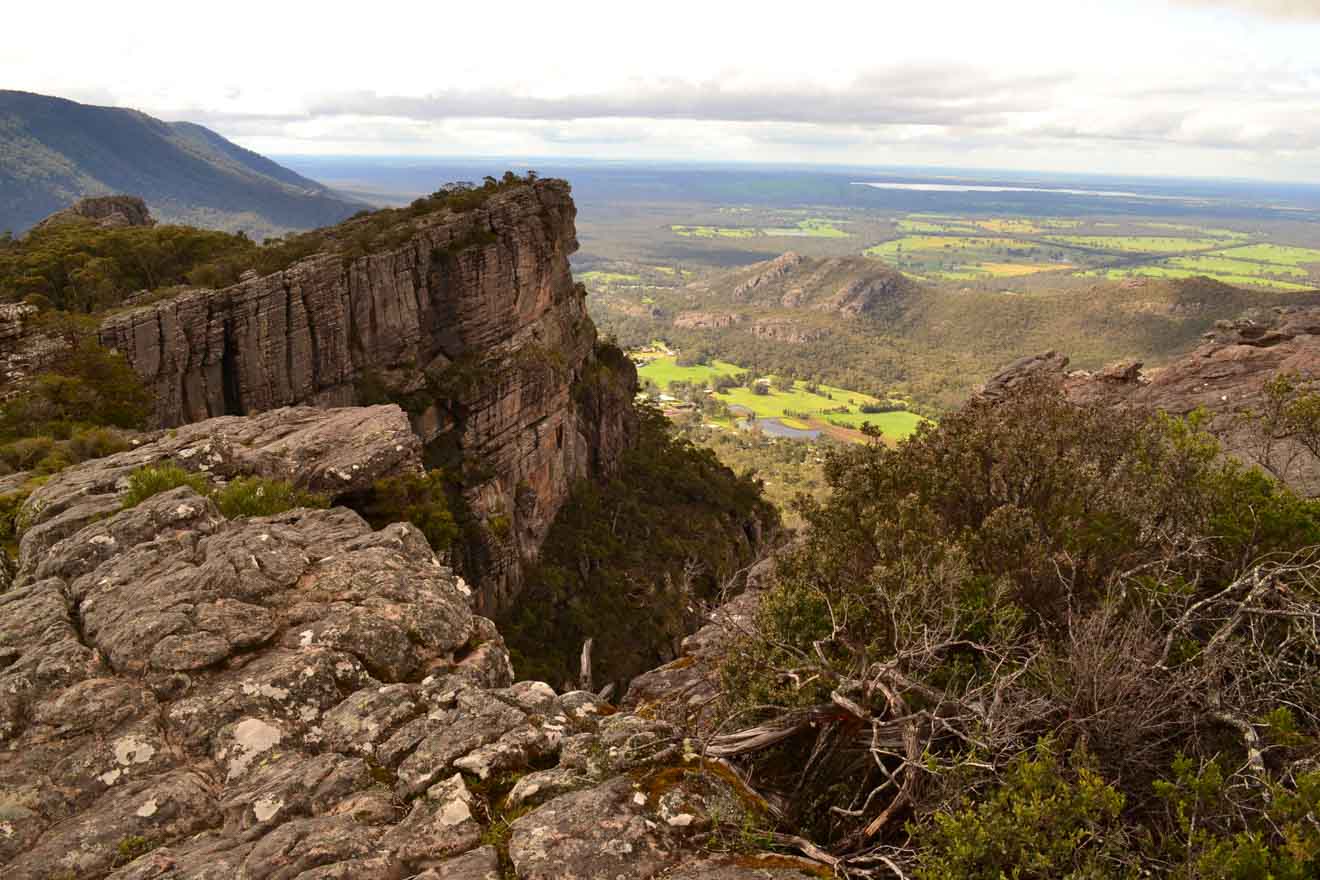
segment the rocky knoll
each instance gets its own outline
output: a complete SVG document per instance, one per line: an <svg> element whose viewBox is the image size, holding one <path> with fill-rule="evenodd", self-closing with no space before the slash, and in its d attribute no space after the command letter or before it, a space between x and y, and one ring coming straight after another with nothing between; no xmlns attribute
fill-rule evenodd
<svg viewBox="0 0 1320 880"><path fill-rule="evenodd" d="M72 222L91 221L98 226L112 228L153 226L155 222L151 215L145 202L136 196L116 195L81 199L70 207L52 214L33 228L40 229Z"/></svg>
<svg viewBox="0 0 1320 880"><path fill-rule="evenodd" d="M981 393L997 397L1035 376L1059 382L1072 400L1149 408L1182 415L1202 408L1213 416L1211 426L1232 452L1250 459L1254 453L1240 416L1262 409L1264 385L1280 374L1291 373L1308 380L1320 379L1320 307L1281 308L1239 320L1219 322L1195 351L1158 369L1143 372L1141 363L1124 362L1096 372L1068 370L1068 358L1055 352L1024 358L1011 364L988 382ZM1320 477L1309 463L1295 461L1286 475L1290 482L1307 491L1320 487Z"/></svg>
<svg viewBox="0 0 1320 880"><path fill-rule="evenodd" d="M374 530L350 509L298 509L273 516L227 520L208 499L184 485L122 510L116 504L122 468L165 459L220 477L269 472L327 491L417 464L402 411L382 407L335 411L283 410L259 418L210 421L60 474L32 502L16 587L0 595L0 871L11 879L348 880L551 878L722 880L801 876L794 861L720 858L718 827L738 827L741 815L763 807L727 766L698 759L673 723L613 710L588 692L558 694L545 683L517 682L498 631L472 609L473 595L409 524ZM32 531L77 511L98 510L35 542ZM317 442L354 424L338 446Z"/></svg>
<svg viewBox="0 0 1320 880"><path fill-rule="evenodd" d="M630 404L636 375L626 358L598 358L595 329L584 308L584 290L573 283L567 258L576 248L575 209L564 181L540 180L502 190L472 210L436 212L399 220L383 243L355 255L342 249L316 254L270 276L252 277L222 290L200 289L108 318L99 332L102 344L122 352L153 392L158 424L169 427L221 415L249 414L288 405L342 406L388 398L407 402L415 430L434 452L428 459L466 467L469 505L487 526L482 605L492 611L507 604L520 585L521 561L534 555L575 480L611 470L636 427ZM331 230L338 240L354 240L375 221L369 215Z"/></svg>

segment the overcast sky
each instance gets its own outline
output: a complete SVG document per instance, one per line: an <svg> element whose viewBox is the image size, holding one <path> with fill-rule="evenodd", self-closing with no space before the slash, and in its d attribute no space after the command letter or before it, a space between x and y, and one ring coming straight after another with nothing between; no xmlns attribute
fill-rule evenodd
<svg viewBox="0 0 1320 880"><path fill-rule="evenodd" d="M1262 178L1320 182L1320 0L868 0L864 2L689 1L449 2L231 0L221 3L67 1L10 5L0 35L0 86L137 109L168 119L197 121L261 153L508 155L926 165Z"/></svg>

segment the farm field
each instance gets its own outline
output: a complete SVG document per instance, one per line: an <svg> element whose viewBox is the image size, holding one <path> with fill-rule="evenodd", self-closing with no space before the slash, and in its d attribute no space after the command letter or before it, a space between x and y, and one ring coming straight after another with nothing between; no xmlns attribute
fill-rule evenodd
<svg viewBox="0 0 1320 880"><path fill-rule="evenodd" d="M798 381L791 392L770 387L764 395L743 386L728 389L715 395L722 403L752 413L759 420L773 420L786 427L796 430L820 430L841 439L861 439L857 433L866 422L878 429L887 440L896 441L911 435L925 419L911 412L862 413L860 407L864 405L878 405L883 402L875 397L835 386L819 385L817 393L806 391L805 383ZM708 385L718 376L742 373L743 369L729 362L716 360L710 364L682 367L677 365L673 355L653 359L638 368L639 379L649 380L663 390L675 381Z"/></svg>
<svg viewBox="0 0 1320 880"><path fill-rule="evenodd" d="M739 239L744 238L769 237L842 238L848 238L851 234L838 227L839 221L822 218L806 218L791 226L735 227L697 225L671 225L670 230L676 235L682 237Z"/></svg>
<svg viewBox="0 0 1320 880"><path fill-rule="evenodd" d="M1166 254L1213 250L1233 243L1223 239L1189 238L1165 236L1116 235L1096 236L1070 235L1048 235L1044 238L1050 242L1095 250L1153 254Z"/></svg>
<svg viewBox="0 0 1320 880"><path fill-rule="evenodd" d="M1130 277L1181 278L1208 277L1227 284L1246 287L1257 287L1301 292L1315 289L1315 285L1293 283L1266 277L1216 273L1190 269L1183 269L1160 265L1149 265L1122 269L1098 270L1082 274L1094 277L1103 277L1114 280Z"/></svg>
<svg viewBox="0 0 1320 880"><path fill-rule="evenodd" d="M1320 288L1320 249L1253 241L1253 233L1221 227L1136 219L1124 222L1014 216L983 218L933 214L911 214L894 221L898 236L864 249L864 255L884 261L918 281L987 282L1062 270L1081 277L1125 278L1130 277L1188 278L1206 276L1231 285L1283 291L1300 291Z"/></svg>
<svg viewBox="0 0 1320 880"><path fill-rule="evenodd" d="M584 283L591 285L636 284L643 280L639 274L622 273L605 271L588 271L578 275L577 278ZM674 270L670 269L670 274Z"/></svg>
<svg viewBox="0 0 1320 880"><path fill-rule="evenodd" d="M928 234L909 235L868 248L864 255L883 260L917 279L968 280L991 279L1073 268L1070 250L1022 238L979 235Z"/></svg>
<svg viewBox="0 0 1320 880"><path fill-rule="evenodd" d="M1320 264L1320 249L1282 246L1271 244L1256 244L1232 248L1223 252L1224 256L1241 259L1294 266L1308 264Z"/></svg>

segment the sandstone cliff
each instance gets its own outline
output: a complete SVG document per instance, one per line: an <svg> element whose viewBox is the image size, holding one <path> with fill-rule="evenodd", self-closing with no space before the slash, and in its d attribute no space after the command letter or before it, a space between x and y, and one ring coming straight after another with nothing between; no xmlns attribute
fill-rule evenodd
<svg viewBox="0 0 1320 880"><path fill-rule="evenodd" d="M605 878L612 880L788 880L806 864L785 857L724 859L710 853L761 804L729 767L696 758L676 724L647 713L617 713L590 692L563 693L536 681L515 684L504 642L489 621L473 613L471 592L407 523L374 531L350 509L296 510L274 516L229 520L190 487L178 487L121 511L123 472L163 459L220 478L269 473L337 495L418 463L418 445L401 410L384 406L330 410L288 408L249 418L220 418L165 433L135 449L62 471L32 497L16 586L0 596L0 874L12 880L101 880L387 880Z"/></svg>
<svg viewBox="0 0 1320 880"><path fill-rule="evenodd" d="M158 424L172 426L220 415L252 413L292 404L335 406L390 399L406 402L432 463L465 468L468 504L486 526L482 550L482 608L493 611L507 603L519 588L523 560L533 557L575 480L609 472L634 430L630 402L636 374L625 358L602 360L596 354L596 334L567 261L577 247L574 206L563 181L542 180L503 190L468 212L441 211L400 220L385 245L354 256L341 250L314 255L270 276L252 277L224 290L201 289L112 317L101 326L101 343L122 352L154 393ZM352 240L374 221L368 216L332 230L338 240Z"/></svg>

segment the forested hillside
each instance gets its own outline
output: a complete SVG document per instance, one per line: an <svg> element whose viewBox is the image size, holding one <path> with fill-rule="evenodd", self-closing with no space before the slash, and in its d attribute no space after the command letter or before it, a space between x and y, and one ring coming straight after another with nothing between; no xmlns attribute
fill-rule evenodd
<svg viewBox="0 0 1320 880"><path fill-rule="evenodd" d="M232 231L243 230L255 237L295 229L305 229L340 221L364 206L237 145L198 124L165 122L133 110L93 106L25 92L0 91L0 231L22 232L46 216L84 197L123 193L143 196L158 219Z"/></svg>

